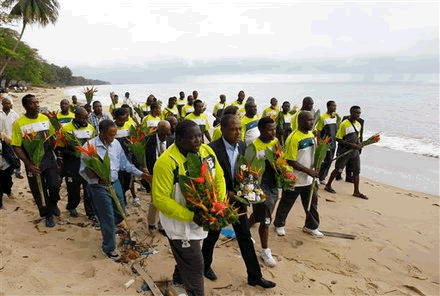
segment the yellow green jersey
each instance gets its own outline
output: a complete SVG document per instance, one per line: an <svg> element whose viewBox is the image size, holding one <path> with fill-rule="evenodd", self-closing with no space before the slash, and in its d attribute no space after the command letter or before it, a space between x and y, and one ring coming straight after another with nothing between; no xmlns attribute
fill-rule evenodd
<svg viewBox="0 0 440 296"><path fill-rule="evenodd" d="M267 107L263 112L262 117L264 117L268 116L275 120L277 118L280 111L279 107L275 107L275 109L274 109L271 107Z"/></svg>
<svg viewBox="0 0 440 296"><path fill-rule="evenodd" d="M314 164L315 144L315 139L313 133L310 131L305 134L298 130L294 130L289 136L286 141L285 147L284 158L287 160L295 161L307 168L313 168ZM313 178L307 174L297 170L293 170L297 180L295 187L307 186L312 184Z"/></svg>
<svg viewBox="0 0 440 296"><path fill-rule="evenodd" d="M238 112L239 111L242 117L246 112L245 109L245 104L244 100L241 104L237 101L233 101L231 104L231 106L238 106L239 108Z"/></svg>
<svg viewBox="0 0 440 296"><path fill-rule="evenodd" d="M162 119L162 117L160 116L154 117L154 116L150 114L143 118L142 124L147 127L151 129L153 128L157 128L158 124Z"/></svg>
<svg viewBox="0 0 440 296"><path fill-rule="evenodd" d="M168 106L163 109L162 114L162 118L166 119L165 118L171 115L176 117L177 119L179 115L179 112L177 106L175 104L173 108L169 108Z"/></svg>
<svg viewBox="0 0 440 296"><path fill-rule="evenodd" d="M259 116L255 115L254 117L250 118L245 115L241 119L242 130L241 139L243 141L248 145L249 145L256 139L260 136L260 133L258 127Z"/></svg>
<svg viewBox="0 0 440 296"><path fill-rule="evenodd" d="M67 115L65 115L60 112L57 113L57 118L58 120L61 124L63 126L70 122L75 118L75 114L69 110Z"/></svg>
<svg viewBox="0 0 440 296"><path fill-rule="evenodd" d="M212 141L214 141L221 138L222 136L221 125L219 125L214 129L212 137Z"/></svg>
<svg viewBox="0 0 440 296"><path fill-rule="evenodd" d="M192 113L185 117L185 120L190 120L196 123L200 128L202 132L207 131L211 128L209 123L207 115L203 113L198 116L197 116L193 113Z"/></svg>
<svg viewBox="0 0 440 296"><path fill-rule="evenodd" d="M194 106L192 105L186 104L182 109L181 114L181 118L185 118L188 115L194 112Z"/></svg>

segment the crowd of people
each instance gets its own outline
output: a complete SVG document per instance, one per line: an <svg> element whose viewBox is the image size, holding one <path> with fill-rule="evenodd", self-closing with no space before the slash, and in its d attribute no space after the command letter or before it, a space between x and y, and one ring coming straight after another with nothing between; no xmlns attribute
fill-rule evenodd
<svg viewBox="0 0 440 296"><path fill-rule="evenodd" d="M317 238L325 236L319 231L318 195L312 188L312 181L316 178L326 191L334 194L333 181L341 178L342 171L346 169L346 181L354 183L353 196L368 199L359 189L360 159L363 123L360 118L361 108L355 105L350 108L350 115L342 118L336 113L336 101L327 101L327 111L321 115L313 109L314 103L312 97L304 97L301 108L294 107L286 100L279 109L277 98L272 98L268 107L259 116L257 105L252 97L245 98L245 91L240 91L236 100L228 105L225 95L220 95L220 99L213 109L213 133L206 113L206 104L200 99L197 90L190 95L180 92L178 97L171 97L165 106L151 94L147 98L145 104L137 104L126 91L123 102L113 93L110 115L104 113L102 103L96 100L90 105L81 105L74 95L71 101L62 99L57 117L63 131L73 133L83 146L93 145L102 159L108 153L110 160L110 180L123 211L113 201L109 187L104 185L99 177L87 168L84 158L71 147L62 144L55 145L53 139L54 127L48 117L41 113L38 99L30 93L21 98L25 113L20 116L12 108L11 100L4 97L0 114L0 177L0 209L4 192L11 199L12 174L21 179L20 159L24 164L30 190L40 213L47 227L55 227L55 217L60 215L58 204L62 179L67 183L67 210L72 217L78 217L77 207L80 203L82 186L85 213L102 235L102 251L107 257L116 261L120 258L116 245L116 227L129 212L126 192L130 190L133 206L139 206L140 201L134 188L136 177L147 192L152 194L147 217L149 231L160 231L167 237L176 262L173 278L173 282L184 286L189 295L204 295L204 277L216 281L217 276L212 267L214 247L222 230L205 231L201 225L201 214L187 209L177 176L186 174L185 165L188 153L195 153L208 161L219 195L238 206L239 221L232 225L246 266L249 285L271 288L277 284L263 278L250 229L257 222L261 246L260 255L265 265L272 267L277 265L270 248L270 226L273 222L277 236L286 236L285 220L299 195L307 215L302 231ZM235 169L238 156L246 153L247 149L254 149L258 158L265 160L265 168L261 177L261 188L267 197L264 203L254 204L249 216L246 205L235 201L236 185ZM274 170L266 154L268 150L273 150L276 144L283 146L285 160L294 170L296 181L294 188L283 190L277 188ZM131 126L141 124L152 131L148 136L146 151L147 167L142 167L128 147ZM35 165L23 145L24 137L31 132L45 135L44 155L40 166ZM325 138L330 138L330 147L320 171L315 168L314 157L316 145ZM326 182L333 159L351 148L352 152L336 160L334 169ZM43 187L43 197L39 185L40 179ZM311 195L311 208L306 209Z"/></svg>

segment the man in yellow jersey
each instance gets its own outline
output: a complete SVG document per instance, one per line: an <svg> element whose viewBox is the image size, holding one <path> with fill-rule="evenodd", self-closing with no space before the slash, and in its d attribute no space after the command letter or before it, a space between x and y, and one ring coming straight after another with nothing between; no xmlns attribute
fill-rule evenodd
<svg viewBox="0 0 440 296"><path fill-rule="evenodd" d="M221 123L220 122L224 110L226 106L226 97L223 93L221 96L220 94L220 102L216 103L213 110L213 113L212 113L215 119L214 123L213 124L214 127Z"/></svg>
<svg viewBox="0 0 440 296"><path fill-rule="evenodd" d="M276 121L277 123L277 136L281 144L284 145L285 141L292 131L291 127L291 123L293 116L290 112L290 104L288 101L284 101L282 105L282 110L280 111Z"/></svg>
<svg viewBox="0 0 440 296"><path fill-rule="evenodd" d="M187 101L186 97L185 99L185 94L182 90L180 93L179 91L179 98L177 100L178 115L178 117L181 117L182 115L182 108L186 105Z"/></svg>
<svg viewBox="0 0 440 296"><path fill-rule="evenodd" d="M323 234L319 230L318 197L316 189L314 192L312 198L310 211L308 211L309 196L312 189L312 182L314 177L319 177L318 172L314 169L315 139L312 132L313 128L313 117L311 113L307 111L303 111L299 114L298 121L298 129L292 132L286 142L286 150L284 156L288 164L294 168L294 173L297 179L294 189L286 190L279 203L274 224L276 231L279 236L284 236L286 219L298 196L301 195L301 199L303 207L306 212L306 219L303 231L318 238L322 238Z"/></svg>
<svg viewBox="0 0 440 296"><path fill-rule="evenodd" d="M359 191L360 171L360 156L359 151L361 148L359 136L360 136L361 124L357 121L361 114L361 108L358 106L352 106L350 109L350 117L341 122L336 137L338 144L338 155L339 155L351 149L354 149L354 151L336 160L335 167L330 176L327 185L325 186L325 190L331 193L337 193L331 186L333 181L337 174L342 172L348 161L352 160L353 168L353 173L354 189L353 196L368 200L368 197Z"/></svg>
<svg viewBox="0 0 440 296"><path fill-rule="evenodd" d="M68 123L72 121L75 116L75 114L74 113L70 111L70 104L68 100L67 99L63 99L60 103L60 109L61 111L57 113L57 118L58 120L61 124L63 126Z"/></svg>
<svg viewBox="0 0 440 296"><path fill-rule="evenodd" d="M232 106L227 106L224 111L223 116L227 116L225 115L230 114L236 115L239 117L241 116L239 112L238 113L239 108L237 106L233 106L231 105ZM214 141L220 139L222 136L221 125L218 125L214 130L213 132L212 141ZM240 134L240 139L241 137L241 132Z"/></svg>
<svg viewBox="0 0 440 296"><path fill-rule="evenodd" d="M150 94L147 98L146 103L140 106L143 112L143 115L146 116L150 114L151 113L151 109L150 108L151 104L155 101L154 95Z"/></svg>
<svg viewBox="0 0 440 296"><path fill-rule="evenodd" d="M264 110L262 116L263 117L269 116L275 120L276 120L280 111L279 107L277 105L278 102L276 98L272 98L270 101L270 103L271 105L265 109Z"/></svg>
<svg viewBox="0 0 440 296"><path fill-rule="evenodd" d="M26 133L37 132L44 136L54 135L54 129L49 120L45 115L39 113L39 103L36 97L30 93L22 98L22 104L26 112L14 124L11 143L17 156L22 160L25 165L30 190L38 207L39 211L41 217L45 218L47 227L54 227L55 223L53 216L60 216L60 211L56 203L60 200L59 192L61 183L60 173L53 150L51 146L51 141L46 141L44 145L44 155L42 163L40 167L35 166L29 158L28 154L23 146L23 138ZM37 176L40 176L43 184L44 192L44 197L40 196L40 193L38 185ZM43 206L42 197L45 201L45 206Z"/></svg>
<svg viewBox="0 0 440 296"><path fill-rule="evenodd" d="M305 97L303 100L301 109L297 112L295 113L291 123L292 132L296 130L298 127L298 118L299 114L303 111L307 111L312 112L312 117L313 115L313 108L314 102L312 98L310 97Z"/></svg>
<svg viewBox="0 0 440 296"><path fill-rule="evenodd" d="M257 114L257 106L254 101L251 100L246 102L245 107L246 112L244 116L243 116L241 120L242 126L242 131L241 140L248 146L256 139L260 136L260 132L258 126L259 117Z"/></svg>
<svg viewBox="0 0 440 296"><path fill-rule="evenodd" d="M245 93L242 89L241 91L239 91L237 100L232 102L231 106L237 106L239 107L239 111L242 117L245 113L245 109L244 105Z"/></svg>
<svg viewBox="0 0 440 296"><path fill-rule="evenodd" d="M327 112L322 115L318 121L315 129L317 133L316 139L322 140L327 137L331 139L330 149L328 150L325 158L321 166L319 173L319 179L321 184L325 184L325 179L328 173L329 169L331 165L331 161L334 156L336 148L336 134L338 125L340 122L340 118L336 111L336 105L335 101L327 101Z"/></svg>
<svg viewBox="0 0 440 296"><path fill-rule="evenodd" d="M80 190L82 185L84 196L84 207L87 217L94 222L94 214L90 199L86 190L87 182L80 176L79 171L81 160L80 162L80 157L75 154L76 151L74 147L65 147L63 143L56 151L61 155L63 164L62 167L61 176L64 177L67 185L68 201L66 208L72 217L78 217L77 208L80 202L81 198ZM71 133L80 141L82 146L88 140L96 136L95 131L92 125L87 122L88 117L88 113L83 107L79 107L75 113L75 118L69 123L63 126L62 131L64 133Z"/></svg>
<svg viewBox="0 0 440 296"><path fill-rule="evenodd" d="M70 107L70 111L74 113L75 113L77 109L81 106L78 102L78 100L76 96L74 94L71 99L72 101L72 103Z"/></svg>
<svg viewBox="0 0 440 296"><path fill-rule="evenodd" d="M157 160L153 171L153 198L154 204L160 212L160 221L168 237L176 263L173 276L173 282L177 284L183 284L189 295L204 296L204 261L201 249L201 243L208 233L201 226L200 214L190 211L185 205L185 199L180 191L179 175L186 175L185 165L188 153L196 153L209 164L208 168L213 174L215 186L221 199L226 198L226 188L223 170L218 161L213 150L208 145L202 144L202 133L199 127L194 121L184 120L177 125L175 144L169 147Z"/></svg>
<svg viewBox="0 0 440 296"><path fill-rule="evenodd" d="M121 107L123 103L119 101L119 98L117 94L113 94L113 97L111 105L109 107L109 111L112 116L113 116L113 114L114 110Z"/></svg>
<svg viewBox="0 0 440 296"><path fill-rule="evenodd" d="M168 116L168 117L164 119L170 123L170 132L168 136L168 138L174 142L175 136L175 132L178 122L177 118L173 116Z"/></svg>
<svg viewBox="0 0 440 296"><path fill-rule="evenodd" d="M278 196L278 192L276 184L275 172L268 160L266 154L267 149L273 150L278 141L279 140L275 137L276 131L276 125L274 120L269 117L262 117L258 123L258 128L260 132L260 136L246 149L255 149L257 158L265 160L265 169L262 176L261 183L261 188L266 196L266 201L263 203L253 205L253 213L249 220L251 226L256 223L260 223L259 229L259 233L262 249L260 253L264 263L269 267L273 267L276 265L276 261L272 256L271 250L268 245L269 231L269 227L272 221L272 213L276 204Z"/></svg>
<svg viewBox="0 0 440 296"><path fill-rule="evenodd" d="M117 127L117 132L114 139L118 140L121 145L128 160L133 164L139 169L143 169L142 168L136 157L133 154L128 145L127 139L130 134L130 127L134 124L129 121L129 107L125 108L121 107L114 111L114 121ZM118 177L121 183L122 190L124 199L125 205L128 206L126 194L127 190L132 189L133 184L133 174L122 170L118 172ZM134 188L131 191L133 199L133 206L140 206L140 201L137 197Z"/></svg>
<svg viewBox="0 0 440 296"><path fill-rule="evenodd" d="M187 99L187 104L182 108L181 117L180 119L183 119L188 115L194 112L194 105L193 107L194 100L192 95L189 95Z"/></svg>
<svg viewBox="0 0 440 296"><path fill-rule="evenodd" d="M204 107L204 103L200 100L196 100L194 103L194 113L188 115L185 119L193 121L197 123L197 124L208 140L210 143L211 141L211 137L209 131L210 127L207 116L203 113Z"/></svg>
<svg viewBox="0 0 440 296"><path fill-rule="evenodd" d="M175 97L170 97L168 101L168 105L163 109L162 114L162 118L166 118L167 116L172 115L176 117L179 116L179 112L176 104L177 102L177 98Z"/></svg>
<svg viewBox="0 0 440 296"><path fill-rule="evenodd" d="M151 130L157 128L157 126L160 120L162 120L161 113L161 108L158 102L153 102L150 106L151 113L144 117L142 123L144 125L147 127Z"/></svg>

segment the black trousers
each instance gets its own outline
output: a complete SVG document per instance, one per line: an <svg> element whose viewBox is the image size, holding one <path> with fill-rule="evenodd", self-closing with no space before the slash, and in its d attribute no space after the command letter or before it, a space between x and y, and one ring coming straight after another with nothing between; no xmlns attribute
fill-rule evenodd
<svg viewBox="0 0 440 296"><path fill-rule="evenodd" d="M43 191L46 204L47 205L43 207L39 189L36 176L35 176L29 171L27 171L28 183L32 194L39 211L41 217L48 217L53 216L56 208L57 208L57 204L60 199L59 190L60 190L61 182L60 172L58 167L52 167L44 170L40 175L43 187Z"/></svg>
<svg viewBox="0 0 440 296"><path fill-rule="evenodd" d="M11 194L11 189L13 184L12 179L13 168L14 167L10 166L8 168L4 170L0 170L0 209L3 205L3 194Z"/></svg>
<svg viewBox="0 0 440 296"><path fill-rule="evenodd" d="M126 193L130 188L132 178L132 174L125 171L119 171L118 174L118 179L120 180L123 194L125 204L127 205L127 202Z"/></svg>
<svg viewBox="0 0 440 296"><path fill-rule="evenodd" d="M304 209L307 214L306 216L305 227L313 230L319 227L318 200L317 190L314 191L312 198L310 213L307 213L308 202L309 198L310 192L312 185L300 187L295 187L294 191L289 190L285 191L285 193L282 197L278 206L276 216L274 223L275 227L281 227L285 226L286 219L298 196L301 195L301 199Z"/></svg>
<svg viewBox="0 0 440 296"><path fill-rule="evenodd" d="M331 161L334 157L336 147L334 148L330 148L327 152L326 156L321 166L319 173L319 178L320 180L324 180L328 174L331 165Z"/></svg>
<svg viewBox="0 0 440 296"><path fill-rule="evenodd" d="M68 210L72 210L77 208L80 202L81 198L81 185L83 190L84 196L84 208L87 216L89 217L93 216L93 209L91 203L90 198L86 189L87 181L79 175L73 176L67 176L65 177L67 188L68 198L68 202L66 208Z"/></svg>
<svg viewBox="0 0 440 296"><path fill-rule="evenodd" d="M251 239L251 234L249 228L249 223L248 218L246 214L239 216L239 221L232 225L235 232L241 253L247 269L248 279L260 279L262 275L257 256L255 252L254 245ZM205 270L210 269L213 259L213 254L215 245L219 237L221 230L216 231L210 230L208 233L208 237L204 239L202 249L204 260ZM239 213L246 213L246 208L240 209Z"/></svg>
<svg viewBox="0 0 440 296"><path fill-rule="evenodd" d="M188 294L192 296L204 296L204 265L201 247L201 240L189 240L189 246L184 246L181 240L169 240L170 244L176 263L177 263L173 274L173 281L179 283L183 284Z"/></svg>

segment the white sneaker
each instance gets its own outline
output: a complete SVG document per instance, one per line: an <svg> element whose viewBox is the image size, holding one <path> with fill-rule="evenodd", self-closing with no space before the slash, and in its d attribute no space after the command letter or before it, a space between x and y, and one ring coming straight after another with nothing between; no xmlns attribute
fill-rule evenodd
<svg viewBox="0 0 440 296"><path fill-rule="evenodd" d="M271 251L271 249L267 249L262 249L261 252L261 256L265 264L266 265L270 267L274 267L276 264L276 262L272 256Z"/></svg>
<svg viewBox="0 0 440 296"><path fill-rule="evenodd" d="M275 227L276 232L278 236L285 236L285 228L283 227Z"/></svg>
<svg viewBox="0 0 440 296"><path fill-rule="evenodd" d="M317 238L321 238L325 235L318 230L320 229L313 229L315 230L308 229L308 228L304 226L303 228L303 232L307 233Z"/></svg>
<svg viewBox="0 0 440 296"><path fill-rule="evenodd" d="M253 244L255 244L255 240L251 237L251 242L252 240Z"/></svg>
<svg viewBox="0 0 440 296"><path fill-rule="evenodd" d="M133 206L138 207L140 206L140 199L139 198L135 198L133 201Z"/></svg>

